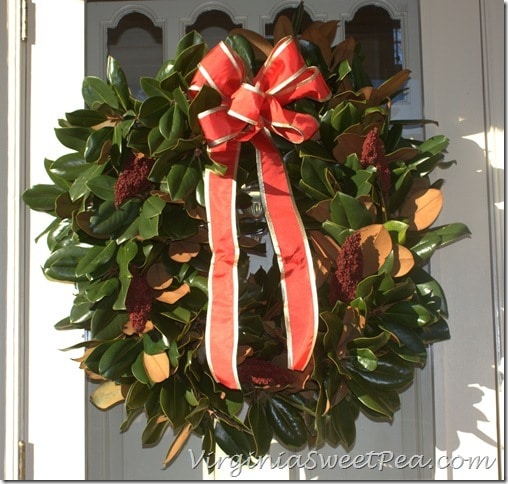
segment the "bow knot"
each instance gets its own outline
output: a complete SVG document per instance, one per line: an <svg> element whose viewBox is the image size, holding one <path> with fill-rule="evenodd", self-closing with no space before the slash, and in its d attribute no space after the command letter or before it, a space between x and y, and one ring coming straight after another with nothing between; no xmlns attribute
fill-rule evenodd
<svg viewBox="0 0 508 484"><path fill-rule="evenodd" d="M251 84L246 81L245 68L241 57L224 43L217 44L202 60L189 89L190 96L194 97L205 84L217 90L222 98L222 105L200 113L198 117L212 159L227 168L223 177L209 170L205 171L205 193L210 245L212 252L208 289L209 297L205 338L207 355L211 372L216 380L231 388L240 388L236 367L236 348L238 337L238 284L237 265L239 253L235 215L236 178L241 142L251 142L256 151L258 177L265 215L281 274L281 286L285 301L284 312L288 350L288 364L291 369L303 370L309 361L317 334L318 312L313 264L304 228L293 200L281 157L271 138L270 131L294 143L300 143L311 137L320 125L314 117L284 108L292 102L305 96L322 102L331 94L317 67L307 67L293 38L287 37L279 41Z"/></svg>

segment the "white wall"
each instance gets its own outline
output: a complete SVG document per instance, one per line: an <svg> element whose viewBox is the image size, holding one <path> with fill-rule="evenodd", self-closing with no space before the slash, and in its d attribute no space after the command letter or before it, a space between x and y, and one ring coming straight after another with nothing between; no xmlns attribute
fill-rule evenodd
<svg viewBox="0 0 508 484"><path fill-rule="evenodd" d="M502 0L422 0L421 5L421 20L425 118L439 120L439 127L428 126L428 136L439 133L450 137L449 160L457 159L457 165L442 174L446 181L444 188L445 205L438 222L442 224L459 221L467 223L473 236L435 254L430 270L444 288L449 303L451 340L435 346L434 355L436 454L439 463L451 462L452 467L436 470L436 479L495 479L499 477L498 431L499 417L496 405L496 392L499 378L495 340L499 335L501 321L496 319L493 303L496 296L496 269L503 270L502 249L497 255L491 252L491 239L499 228L495 223L501 221L504 214L494 202L502 202L502 193L494 193L494 182L501 185L503 178L503 114L504 102L502 65L504 34L503 25L504 9ZM467 458L489 457L492 468L469 469ZM490 141L486 151L486 134Z"/></svg>

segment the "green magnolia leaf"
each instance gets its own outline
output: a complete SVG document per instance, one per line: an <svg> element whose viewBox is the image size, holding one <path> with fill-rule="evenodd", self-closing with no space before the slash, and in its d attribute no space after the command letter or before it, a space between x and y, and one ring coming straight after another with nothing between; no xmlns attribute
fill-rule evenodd
<svg viewBox="0 0 508 484"><path fill-rule="evenodd" d="M89 189L87 185L88 180L100 175L104 171L105 165L90 164L85 170L83 170L73 183L69 190L69 194L72 201L75 201L83 197L86 197L89 193Z"/></svg>
<svg viewBox="0 0 508 484"><path fill-rule="evenodd" d="M184 159L173 164L167 176L167 186L172 200L183 200L187 198L191 192L195 190L197 185L202 178L201 166L197 158L194 157L190 159Z"/></svg>
<svg viewBox="0 0 508 484"><path fill-rule="evenodd" d="M355 400L349 396L347 396L338 404L332 407L330 414L331 423L344 446L348 449L352 447L356 439L356 433L355 420L357 419L359 412L359 407Z"/></svg>
<svg viewBox="0 0 508 484"><path fill-rule="evenodd" d="M90 109L81 109L65 114L66 118L72 126L79 127L92 127L100 124L104 122L109 118L103 113Z"/></svg>
<svg viewBox="0 0 508 484"><path fill-rule="evenodd" d="M121 228L130 224L138 215L141 202L137 199L131 199L124 203L117 209L115 207L113 201L108 200L101 204L99 208L90 220L90 228L94 234L103 235L110 235L115 233Z"/></svg>
<svg viewBox="0 0 508 484"><path fill-rule="evenodd" d="M95 195L103 200L113 201L115 196L114 188L116 183L116 178L106 175L99 175L88 180L86 183L87 188Z"/></svg>
<svg viewBox="0 0 508 484"><path fill-rule="evenodd" d="M413 328L423 326L437 321L437 316L423 306L409 301L401 301L388 307L380 317L383 321L387 321L394 322L398 324Z"/></svg>
<svg viewBox="0 0 508 484"><path fill-rule="evenodd" d="M149 377L146 372L143 361L143 353L141 352L138 356L134 362L131 367L131 371L137 382L134 383L141 383L148 386L152 386L153 383L151 382ZM148 392L145 399L144 404L150 395L150 393Z"/></svg>
<svg viewBox="0 0 508 484"><path fill-rule="evenodd" d="M118 99L114 90L114 89L101 79L93 76L89 76L84 79L82 86L82 92L83 98L88 107L95 110L99 110L104 105L108 106L114 109L118 109L119 107Z"/></svg>
<svg viewBox="0 0 508 484"><path fill-rule="evenodd" d="M126 373L129 372L130 367L135 360L142 349L142 345L140 344L140 340L134 339L126 339L116 341L110 346L102 356L99 363L99 373L104 377L110 380L115 380L121 377Z"/></svg>
<svg viewBox="0 0 508 484"><path fill-rule="evenodd" d="M417 334L415 330L404 325L389 321L384 321L379 323L379 326L386 331L390 332L394 337L397 342L391 345L392 349L404 359L418 363L425 363L427 356L425 346ZM397 351L397 347L404 348L402 352Z"/></svg>
<svg viewBox="0 0 508 484"><path fill-rule="evenodd" d="M351 364L347 364L347 368L366 383L378 389L401 389L412 383L414 374L414 366L401 359L394 357L386 357L378 359L376 368L372 371L363 371L356 366Z"/></svg>
<svg viewBox="0 0 508 484"><path fill-rule="evenodd" d="M119 280L115 278L109 279L92 281L87 287L84 292L84 294L87 300L93 303L97 302L108 296L112 295L117 289L119 285Z"/></svg>
<svg viewBox="0 0 508 484"><path fill-rule="evenodd" d="M113 305L113 309L120 310L125 310L126 308L125 301L132 277L132 273L130 271L130 264L136 256L138 252L138 246L134 240L130 240L119 247L116 257L116 259L119 269L119 277L121 285L121 288L117 298Z"/></svg>
<svg viewBox="0 0 508 484"><path fill-rule="evenodd" d="M336 191L329 181L332 176L329 163L316 158L306 156L303 158L301 168L301 179L307 186L311 187L321 195L319 199L324 199L333 197Z"/></svg>
<svg viewBox="0 0 508 484"><path fill-rule="evenodd" d="M428 309L441 316L448 317L448 309L445 294L439 283L423 269L416 269L411 272L411 278L414 282L421 301Z"/></svg>
<svg viewBox="0 0 508 484"><path fill-rule="evenodd" d="M159 235L159 218L167 203L158 196L151 196L144 202L140 216L139 225L139 234L145 239L150 239L158 235Z"/></svg>
<svg viewBox="0 0 508 484"><path fill-rule="evenodd" d="M76 268L80 260L85 256L89 249L90 248L83 245L76 245L70 244L59 249L52 253L45 263L43 269L45 276L51 279L67 282L77 282L86 280L85 276L80 276L76 275Z"/></svg>
<svg viewBox="0 0 508 484"><path fill-rule="evenodd" d="M251 454L253 449L253 445L252 441L246 433L238 430L224 422L221 421L217 423L214 431L216 442L229 456L241 456L246 460Z"/></svg>
<svg viewBox="0 0 508 484"><path fill-rule="evenodd" d="M175 58L174 66L174 70L180 72L184 77L195 69L199 62L203 57L207 49L203 40L202 42L195 43L183 49L181 48L187 43L179 43L179 44ZM194 35L193 42L198 38ZM195 34L192 32L186 35Z"/></svg>
<svg viewBox="0 0 508 484"><path fill-rule="evenodd" d="M304 446L307 442L307 430L302 415L293 407L277 397L273 397L268 400L265 408L268 421L272 427L275 435L282 443L292 450L296 450Z"/></svg>
<svg viewBox="0 0 508 484"><path fill-rule="evenodd" d="M126 76L117 60L110 56L108 56L106 74L107 78L117 97L123 109L127 110L131 108L132 104L130 98L130 93Z"/></svg>
<svg viewBox="0 0 508 484"><path fill-rule="evenodd" d="M91 131L89 128L81 127L65 127L63 128L55 128L55 134L60 143L66 147L78 152L83 153L85 149L87 140L91 133Z"/></svg>
<svg viewBox="0 0 508 484"><path fill-rule="evenodd" d="M376 356L372 350L364 347L365 348L358 348L356 351L356 361L365 369L372 372L377 368L378 364L378 360Z"/></svg>
<svg viewBox="0 0 508 484"><path fill-rule="evenodd" d="M172 105L168 111L160 118L159 129L168 146L174 146L179 138L183 135L185 124L185 118L181 110L176 105Z"/></svg>
<svg viewBox="0 0 508 484"><path fill-rule="evenodd" d="M422 342L427 345L450 339L451 335L450 334L449 327L447 323L444 319L440 319L440 320L433 324L422 327L416 330L417 335Z"/></svg>
<svg viewBox="0 0 508 484"><path fill-rule="evenodd" d="M339 225L356 230L372 223L372 219L370 214L363 204L354 198L342 192L338 192L333 198L330 205L331 217L331 221Z"/></svg>
<svg viewBox="0 0 508 484"><path fill-rule="evenodd" d="M355 375L353 375L353 378L347 383L352 392L365 407L371 410L376 414L384 416L392 419L394 414L400 407L400 400L398 394L395 390L377 391L369 387L365 382Z"/></svg>
<svg viewBox="0 0 508 484"><path fill-rule="evenodd" d="M148 446L153 446L159 443L165 431L169 425L169 422L161 417L161 415L153 415L148 421L141 438L143 445Z"/></svg>
<svg viewBox="0 0 508 484"><path fill-rule="evenodd" d="M201 34L197 31L193 30L188 33L181 38L178 43L176 49L175 54L175 58L179 57L179 56L189 48L196 45L204 44L205 41ZM178 71L180 70L173 66L170 71Z"/></svg>
<svg viewBox="0 0 508 484"><path fill-rule="evenodd" d="M89 163L102 163L108 155L111 148L114 129L111 127L104 127L92 133L87 140L84 152L85 160Z"/></svg>
<svg viewBox="0 0 508 484"><path fill-rule="evenodd" d="M258 401L254 401L249 408L247 418L250 427L252 431L255 444L256 456L262 456L268 453L270 446L273 434L272 428L267 423L267 418L264 406Z"/></svg>
<svg viewBox="0 0 508 484"><path fill-rule="evenodd" d="M115 339L122 334L122 327L127 323L129 318L127 314L116 311L111 307L114 300L114 294L99 301L92 317L91 322L91 337L95 340L106 341Z"/></svg>
<svg viewBox="0 0 508 484"><path fill-rule="evenodd" d="M338 134L342 133L346 129L352 125L358 123L360 120L360 114L357 108L351 103L347 101L344 101L336 107L333 111L330 122L333 127Z"/></svg>
<svg viewBox="0 0 508 484"><path fill-rule="evenodd" d="M188 113L189 115L189 123L191 128L195 133L200 134L201 130L198 118L199 114L207 110L220 106L222 101L222 98L219 92L213 88L207 85L203 85L198 94L192 101L189 107Z"/></svg>
<svg viewBox="0 0 508 484"><path fill-rule="evenodd" d="M160 404L162 409L174 427L178 427L184 423L186 417L190 412L190 407L184 397L186 386L176 374L165 381L161 390L160 397Z"/></svg>
<svg viewBox="0 0 508 484"><path fill-rule="evenodd" d="M237 34L229 35L226 37L225 42L228 45L239 54L242 59L244 63L248 68L250 72L252 72L255 64L255 57L252 45L244 36Z"/></svg>
<svg viewBox="0 0 508 484"><path fill-rule="evenodd" d="M101 266L104 265L112 259L115 254L117 247L114 241L110 240L105 246L97 246L91 247L82 259L81 259L76 267L76 274L78 277L84 275L89 274Z"/></svg>
<svg viewBox="0 0 508 484"><path fill-rule="evenodd" d="M81 175L83 171L89 167L84 158L84 156L79 153L71 153L64 155L51 163L48 169L49 172L54 175L69 181L73 181Z"/></svg>
<svg viewBox="0 0 508 484"><path fill-rule="evenodd" d="M466 225L462 223L452 223L447 225L430 229L429 233L440 236L440 247L453 243L472 234Z"/></svg>
<svg viewBox="0 0 508 484"><path fill-rule="evenodd" d="M158 127L161 117L169 110L171 105L170 101L166 98L158 96L159 97L149 97L142 103L139 114L139 119L141 123L150 128Z"/></svg>
<svg viewBox="0 0 508 484"><path fill-rule="evenodd" d="M25 191L22 197L24 202L33 210L45 212L51 212L55 210L56 199L65 192L62 188L57 187L53 185L43 184L37 184Z"/></svg>
<svg viewBox="0 0 508 484"><path fill-rule="evenodd" d="M143 407L148 397L150 390L148 386L136 380L129 388L126 398L125 404L128 409L137 409Z"/></svg>

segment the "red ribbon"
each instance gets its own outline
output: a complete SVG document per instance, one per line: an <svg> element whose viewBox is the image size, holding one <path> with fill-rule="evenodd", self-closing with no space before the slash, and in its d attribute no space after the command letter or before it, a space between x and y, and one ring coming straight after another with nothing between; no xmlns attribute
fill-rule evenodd
<svg viewBox="0 0 508 484"><path fill-rule="evenodd" d="M230 388L240 389L236 365L238 333L238 286L237 265L239 254L235 214L236 178L241 142L251 142L256 149L259 184L267 222L280 269L288 350L288 365L290 369L303 370L309 362L317 335L318 309L313 263L305 231L293 199L281 156L274 144L270 132L275 133L294 143L300 143L312 136L319 127L318 121L312 116L283 108L293 101L306 97L320 101L326 100L331 93L317 67L307 67L296 42L292 37L286 37L276 45L252 83L246 83L246 70L241 57L224 43L220 43L205 56L199 65L189 90L193 98L206 83L222 95L222 105L199 114L199 121L208 144L210 157L227 168L223 177L207 170L205 174L205 189L209 235L212 257L208 286L209 298L205 338L208 362L214 379Z"/></svg>

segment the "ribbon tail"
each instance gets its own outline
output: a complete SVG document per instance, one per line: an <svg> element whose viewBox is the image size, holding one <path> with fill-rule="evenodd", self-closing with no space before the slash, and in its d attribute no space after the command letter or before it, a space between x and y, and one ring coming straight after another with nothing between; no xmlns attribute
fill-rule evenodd
<svg viewBox="0 0 508 484"><path fill-rule="evenodd" d="M212 256L208 284L209 296L205 336L207 360L214 379L232 389L240 389L236 363L238 334L238 278L237 267L239 255L235 210L236 192L236 175L240 143L227 143L211 152L212 160L227 166L227 171L222 177L209 170L205 171L205 192L210 245Z"/></svg>
<svg viewBox="0 0 508 484"><path fill-rule="evenodd" d="M313 262L304 228L294 201L280 154L267 134L261 133L254 137L252 141L257 150L257 164L260 189L265 209L265 214L281 274L281 283L283 296L288 352L288 368L302 371L306 367L311 357L317 334L319 314Z"/></svg>

